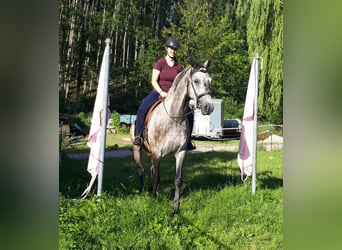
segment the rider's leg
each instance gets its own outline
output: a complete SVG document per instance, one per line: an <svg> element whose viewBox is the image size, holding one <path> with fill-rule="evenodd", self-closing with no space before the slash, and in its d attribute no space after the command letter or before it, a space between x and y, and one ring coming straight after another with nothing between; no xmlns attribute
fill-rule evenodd
<svg viewBox="0 0 342 250"><path fill-rule="evenodd" d="M188 150L192 150L197 148L196 147L192 142L191 139L192 129L193 131L194 119L194 112L190 112L192 113L189 113L187 117L189 122L189 130L190 128L189 137L188 144L187 146ZM189 112L193 109L189 106L187 110L187 112Z"/></svg>
<svg viewBox="0 0 342 250"><path fill-rule="evenodd" d="M135 134L135 138L133 142L134 145L141 145L143 141L141 134L144 126L145 118L147 112L152 105L157 101L159 97L159 93L155 92L157 91L152 91L149 95L144 98L141 104L138 109L137 114L136 121Z"/></svg>

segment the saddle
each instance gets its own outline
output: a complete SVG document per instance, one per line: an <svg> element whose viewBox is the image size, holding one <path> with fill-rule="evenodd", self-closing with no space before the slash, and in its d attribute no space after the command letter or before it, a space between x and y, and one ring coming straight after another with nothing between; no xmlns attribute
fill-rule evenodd
<svg viewBox="0 0 342 250"><path fill-rule="evenodd" d="M144 124L144 126L142 130L142 136L144 139L144 134L148 131L145 131L146 128L150 120L151 115L153 110L162 102L162 98L159 98L149 109L145 117ZM149 143L146 137L143 141L143 144L146 150L149 152Z"/></svg>
<svg viewBox="0 0 342 250"><path fill-rule="evenodd" d="M145 117L144 125L144 129L146 127L150 119L152 111L161 103L162 99L160 97L149 109Z"/></svg>

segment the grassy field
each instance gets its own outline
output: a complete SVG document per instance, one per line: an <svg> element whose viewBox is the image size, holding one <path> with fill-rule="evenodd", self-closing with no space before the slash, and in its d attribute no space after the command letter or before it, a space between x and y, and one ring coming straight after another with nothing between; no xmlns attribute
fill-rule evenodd
<svg viewBox="0 0 342 250"><path fill-rule="evenodd" d="M240 172L236 160L237 152L213 152L193 154L188 154L184 166L180 211L180 216L172 217L173 182L175 169L173 156L166 157L161 164L161 181L158 191L157 199L150 197L150 159L146 155L144 158L146 191L139 195L134 161L131 157L105 159L103 186L103 194L100 200L96 196L96 182L91 196L84 200L72 200L81 194L88 184L90 177L86 170L88 160L74 160L64 157L60 169L59 224L59 233L60 249L282 249L283 199L283 174L282 151L258 151L258 170L257 191L255 195L251 195L251 181L250 177L244 184L240 178ZM120 147L126 147L125 141L116 140ZM228 142L209 142L212 143L236 143L236 141ZM208 143L199 140L195 143Z"/></svg>

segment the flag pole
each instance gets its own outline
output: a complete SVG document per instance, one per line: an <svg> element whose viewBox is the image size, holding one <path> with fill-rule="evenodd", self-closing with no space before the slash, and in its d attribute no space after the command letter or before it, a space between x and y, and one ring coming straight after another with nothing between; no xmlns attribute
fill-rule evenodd
<svg viewBox="0 0 342 250"><path fill-rule="evenodd" d="M107 57L106 59L105 57L104 74L104 92L103 101L101 123L102 125L101 130L102 128L101 147L100 145L101 150L99 167L98 180L97 196L101 196L102 192L103 171L105 150L106 142L106 135L108 108L108 94L109 72L109 49L111 41L112 40L108 38L105 40L106 46L105 50L108 50Z"/></svg>
<svg viewBox="0 0 342 250"><path fill-rule="evenodd" d="M255 57L256 58L255 63L256 63L255 68L255 88L254 107L254 111L253 130L253 134L254 138L253 143L254 143L253 150L253 156L252 175L252 194L255 194L256 190L256 183L257 179L256 175L257 167L257 121L258 101L258 88L259 68L259 60L260 58L258 52Z"/></svg>

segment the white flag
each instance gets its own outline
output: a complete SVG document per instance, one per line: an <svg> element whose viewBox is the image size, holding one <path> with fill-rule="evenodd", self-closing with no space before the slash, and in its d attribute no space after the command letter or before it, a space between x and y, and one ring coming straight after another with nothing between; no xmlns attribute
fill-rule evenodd
<svg viewBox="0 0 342 250"><path fill-rule="evenodd" d="M256 86L257 69L256 64L257 62L256 57L254 57L251 68L246 97L243 117L241 134L240 136L239 151L237 159L241 172L242 180L245 174L247 179L247 177L252 175L253 157L254 152L255 152L254 148L255 146L254 141L256 138L253 132L254 116L255 116L254 112L256 92L257 91Z"/></svg>
<svg viewBox="0 0 342 250"><path fill-rule="evenodd" d="M105 97L105 84L108 84L108 80L107 82L109 71L108 73L109 57L109 46L106 46L104 53L102 62L97 90L97 93L95 102L89 135L87 144L90 149L90 153L88 163L87 170L92 177L90 183L81 196L82 199L86 197L90 191L93 184L99 172L100 165L101 151L102 146L104 151L106 145L101 145L102 131L102 125L106 126L110 116L110 112L107 106L107 119L105 124L101 124L102 120L103 101ZM109 99L107 95L108 101L108 107L109 105Z"/></svg>

